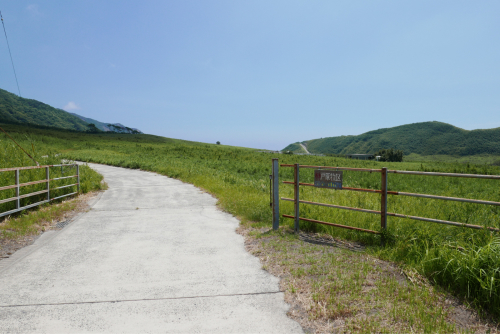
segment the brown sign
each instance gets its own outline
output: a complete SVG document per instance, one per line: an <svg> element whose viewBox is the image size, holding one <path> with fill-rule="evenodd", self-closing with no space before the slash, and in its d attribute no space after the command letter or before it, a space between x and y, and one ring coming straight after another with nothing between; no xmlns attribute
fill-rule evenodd
<svg viewBox="0 0 500 334"><path fill-rule="evenodd" d="M320 170L315 170L314 176L315 174L314 186L317 187L325 188L342 189L342 185L343 173L342 171Z"/></svg>

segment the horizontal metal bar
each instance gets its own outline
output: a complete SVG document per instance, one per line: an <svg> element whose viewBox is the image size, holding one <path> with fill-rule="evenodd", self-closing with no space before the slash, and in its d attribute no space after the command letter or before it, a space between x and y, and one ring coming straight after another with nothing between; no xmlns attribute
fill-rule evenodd
<svg viewBox="0 0 500 334"><path fill-rule="evenodd" d="M381 212L379 211L371 210L367 209L357 208L343 206L328 204L313 202L300 200L299 203L315 205L329 207L333 208L344 209L354 211L369 213L377 214L381 214ZM294 201L293 199L287 198L283 198L282 196L281 200L288 201Z"/></svg>
<svg viewBox="0 0 500 334"><path fill-rule="evenodd" d="M50 201L52 201L62 198L76 194L77 194L77 192L73 192L73 193L68 194L60 196L59 196L55 198L50 199Z"/></svg>
<svg viewBox="0 0 500 334"><path fill-rule="evenodd" d="M470 203L483 204L500 206L500 202L470 199L443 196L431 195L414 193L398 192L392 192L393 195L400 195L404 196L417 197L435 199L447 200L454 201Z"/></svg>
<svg viewBox="0 0 500 334"><path fill-rule="evenodd" d="M485 228L494 231L500 231L499 229L477 225L468 224L441 220L429 218L414 216L407 215L395 213L387 213L388 216L403 218L407 218L411 219L416 220L431 222L456 226L462 226L470 228L481 229ZM381 212L379 211L363 209L347 207L328 204L318 203L306 201L298 201L301 203L310 204L328 207L343 209L368 213L381 214ZM282 200L289 201L294 201L293 199L285 198L281 198Z"/></svg>
<svg viewBox="0 0 500 334"><path fill-rule="evenodd" d="M79 185L76 183L74 184L66 185L54 188L50 188L51 191L59 189L61 189L69 187Z"/></svg>
<svg viewBox="0 0 500 334"><path fill-rule="evenodd" d="M0 187L0 191L3 190L11 189L16 188L19 186L17 185L12 185L8 186Z"/></svg>
<svg viewBox="0 0 500 334"><path fill-rule="evenodd" d="M488 229L494 231L500 231L499 229L488 227L477 225L468 224L456 222L440 220L437 219L427 218L415 216L406 215L394 213L387 213L388 216L392 216L402 218L407 218L415 220L430 222L456 226L460 226L477 229L484 229L482 228Z"/></svg>
<svg viewBox="0 0 500 334"><path fill-rule="evenodd" d="M60 180L64 179L73 178L77 177L77 175L71 175L73 176L68 176L56 178L50 179L50 181Z"/></svg>
<svg viewBox="0 0 500 334"><path fill-rule="evenodd" d="M470 174L451 173L431 172L408 171L392 170L387 170L388 173L401 174L419 175L440 176L458 177L467 178L495 179L500 179L500 175L492 175ZM329 169L358 171L373 172L381 172L381 169L374 169L356 168L340 167L320 166L300 165L300 168L314 168ZM293 167L293 164L281 164L280 167Z"/></svg>
<svg viewBox="0 0 500 334"><path fill-rule="evenodd" d="M50 190L45 189L45 190L40 191L26 194L19 196L20 200L22 198L25 198L41 194L46 193Z"/></svg>
<svg viewBox="0 0 500 334"><path fill-rule="evenodd" d="M340 167L320 166L304 165L300 165L299 168L307 168L326 169L331 169L353 171L375 172L381 172L381 169L372 169L358 168ZM294 165L292 164L282 164L279 166L284 167L294 167Z"/></svg>
<svg viewBox="0 0 500 334"><path fill-rule="evenodd" d="M35 181L19 184L19 187L38 184L47 182L47 179L42 179L44 180ZM78 175L72 175L74 176L69 176L51 179L48 180L51 181L52 181L65 179L78 177ZM8 186L0 187L0 191L3 190L12 189L18 187L18 185L12 185Z"/></svg>
<svg viewBox="0 0 500 334"><path fill-rule="evenodd" d="M22 183L18 185L13 185L1 187L0 186L0 190L5 190L15 188L19 186L20 187L25 186L38 184L42 183L46 183L48 181L45 179L43 180L35 181L24 183Z"/></svg>
<svg viewBox="0 0 500 334"><path fill-rule="evenodd" d="M393 195L400 195L405 196L426 198L446 200L462 202L500 206L500 202L480 200L461 198L433 195L413 193L401 192L393 191L389 191L386 193ZM367 189L360 188L342 187L342 190L346 190L362 192L381 193L381 190ZM311 183L299 183L299 185L304 186L315 186ZM294 184L294 181L281 181L285 184Z"/></svg>
<svg viewBox="0 0 500 334"><path fill-rule="evenodd" d="M342 189L338 189L341 190L345 190L362 192L379 193L381 193L381 190L371 189L358 188L346 187L343 186ZM299 185L304 186L316 186L312 183L299 183ZM292 181L281 181L285 184L294 184L294 182ZM392 191L388 191L388 194L398 195L398 192Z"/></svg>
<svg viewBox="0 0 500 334"><path fill-rule="evenodd" d="M12 201L17 200L17 197L10 197L12 198L8 198L6 199L0 200L0 204L5 203Z"/></svg>
<svg viewBox="0 0 500 334"><path fill-rule="evenodd" d="M6 216L11 214L25 210L42 204L49 202L48 200L44 200L44 201L39 202L22 207L18 209L11 210L6 212L0 213L0 217Z"/></svg>
<svg viewBox="0 0 500 334"><path fill-rule="evenodd" d="M407 171L392 170L388 170L387 173L402 174L418 175L439 176L458 177L467 178L471 178L492 179L500 179L500 175L492 175L470 174L451 173L429 172Z"/></svg>
<svg viewBox="0 0 500 334"><path fill-rule="evenodd" d="M380 234L380 232L365 229L354 227L338 224L331 223L327 222L310 219L299 217L300 220L305 221L321 224L343 228L365 232L376 234ZM287 215L283 214L282 216L285 218L290 218L295 219L295 216Z"/></svg>
<svg viewBox="0 0 500 334"><path fill-rule="evenodd" d="M19 170L24 170L37 169L49 167L56 167L71 166L75 166L78 164L60 164L56 165L47 165L35 166L17 167L6 168L0 169L0 172L12 171Z"/></svg>

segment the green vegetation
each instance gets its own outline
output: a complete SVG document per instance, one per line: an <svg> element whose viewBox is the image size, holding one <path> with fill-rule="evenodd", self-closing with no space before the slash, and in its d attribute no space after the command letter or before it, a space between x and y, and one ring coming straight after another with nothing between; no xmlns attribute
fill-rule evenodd
<svg viewBox="0 0 500 334"><path fill-rule="evenodd" d="M93 133L97 133L101 131L96 127L96 125L92 123L88 123L90 124L87 124L87 128L86 132Z"/></svg>
<svg viewBox="0 0 500 334"><path fill-rule="evenodd" d="M112 130L107 127L106 123L101 122L94 119L85 117L77 114L75 113L69 113L72 115L77 117L87 123L92 124L97 127L97 129L101 130L102 131L110 131Z"/></svg>
<svg viewBox="0 0 500 334"><path fill-rule="evenodd" d="M403 151L399 150L395 150L391 148L392 149L383 149L379 151L374 155L376 156L380 156L379 161L384 162L402 162L403 160Z"/></svg>
<svg viewBox="0 0 500 334"><path fill-rule="evenodd" d="M59 203L50 205L45 204L30 212L7 218L0 223L0 242L3 239L13 239L24 236L36 234L40 231L43 231L51 225L51 222L55 221L62 220L66 213L76 209L77 207L77 201L73 198L68 198Z"/></svg>
<svg viewBox="0 0 500 334"><path fill-rule="evenodd" d="M297 143L299 142L288 145L283 151L284 152L289 152L287 151L294 153L306 153L306 152L300 144L301 143Z"/></svg>
<svg viewBox="0 0 500 334"><path fill-rule="evenodd" d="M118 123L114 124L106 124L93 119L84 117L74 113L69 113L61 109L55 108L36 100L23 98L4 90L0 89L0 122L15 124L30 124L31 126L46 127L88 132L111 131L119 133L126 133L133 134L142 133L138 130L124 126Z"/></svg>
<svg viewBox="0 0 500 334"><path fill-rule="evenodd" d="M472 332L483 329L472 321L464 321L463 312L460 319L456 319L461 310L456 310L451 306L452 302L438 289L433 289L414 271L403 272L396 266L356 250L348 244L325 237L319 238L314 235L305 235L301 233L300 238L289 227L268 233L246 225L247 244L251 244L250 251L261 259L264 269L281 278L280 286L285 292L285 299L291 306L290 316L297 321L305 328L311 328L321 333L347 332L352 333L443 333Z"/></svg>
<svg viewBox="0 0 500 334"><path fill-rule="evenodd" d="M279 158L281 163L294 164L378 168L465 173L500 174L500 167L488 165L479 166L453 163L413 162L398 163L354 160L335 157L282 155L220 145L190 142L147 135L128 135L104 133L94 134L34 129L30 131L36 149L52 156L59 152L65 158L153 171L191 183L215 195L223 209L247 221L253 221L258 226L270 226L271 214L269 207L269 179L271 158ZM381 248L380 236L302 222L301 228L308 231L324 233L343 239L360 241L366 245L369 253L414 269L435 283L467 300L481 310L486 310L498 317L500 316L500 240L498 234L482 230L474 230L388 217L388 236L392 242ZM389 200L389 212L448 220L500 228L500 207L398 196L391 196ZM389 174L389 190L481 199L500 202L500 188L497 180L466 179ZM301 199L378 210L381 198L376 194L303 187L300 191ZM375 230L380 230L380 217L371 214L306 205L301 205L301 216ZM344 185L350 187L380 189L380 173L344 172ZM28 128L10 125L5 127L16 138L23 139ZM280 168L280 180L293 180L293 168ZM292 185L282 184L279 191L282 197L293 198ZM301 182L313 181L313 170L301 170ZM293 203L281 202L281 213L293 214ZM281 219L281 225L291 226L291 219ZM2 148L7 141L2 136ZM11 165L20 165L16 160Z"/></svg>
<svg viewBox="0 0 500 334"><path fill-rule="evenodd" d="M311 153L330 154L372 154L380 150L392 147L397 150L402 150L406 156L412 153L423 155L448 155L465 156L481 154L500 155L500 128L468 131L448 124L434 121L430 122L417 123L375 130L356 136L349 136L331 137L306 141L308 149ZM299 152L297 144L292 144L283 149Z"/></svg>
<svg viewBox="0 0 500 334"><path fill-rule="evenodd" d="M35 100L22 98L16 95L0 89L0 121L12 123L27 123L45 126L55 127L75 130L80 131L85 131L87 128L87 123L75 116L70 114L63 110L55 108L41 102Z"/></svg>
<svg viewBox="0 0 500 334"><path fill-rule="evenodd" d="M22 126L0 124L3 128L8 130L17 142L24 148L42 165L53 165L61 163L61 156L56 156L58 148L65 144L59 139L54 141L47 135L50 131L38 129L32 129ZM0 169L12 167L35 166L34 162L9 139L2 133L0 137ZM85 193L103 188L102 176L87 166L80 166L80 192ZM20 184L45 179L45 169L20 170ZM66 167L50 167L50 178L75 175L75 167L64 166ZM22 235L30 231L29 227L30 223L23 224L23 228L15 229L6 225L2 227L3 235ZM0 187L11 185L15 183L14 171L0 172ZM47 189L45 183L38 184L21 187L20 191L21 195L39 191ZM21 207L47 199L46 193L21 199ZM76 186L51 191L51 199L60 196L76 191ZM51 188L77 183L75 177L61 180L51 181ZM0 190L0 200L16 196L14 189ZM0 204L0 213L15 209L15 201ZM68 134L75 134L71 132L60 132Z"/></svg>
<svg viewBox="0 0 500 334"><path fill-rule="evenodd" d="M440 155L432 155L428 156L412 153L412 154L404 156L404 161L410 162L436 162L459 163L465 164L488 165L493 165L500 166L500 156L496 155L490 155L484 154L478 155L462 156Z"/></svg>

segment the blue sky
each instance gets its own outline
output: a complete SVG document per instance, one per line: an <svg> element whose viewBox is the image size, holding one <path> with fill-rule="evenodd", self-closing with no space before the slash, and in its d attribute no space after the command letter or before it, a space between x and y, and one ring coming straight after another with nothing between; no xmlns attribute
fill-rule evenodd
<svg viewBox="0 0 500 334"><path fill-rule="evenodd" d="M18 0L0 3L10 43L22 95L105 122L119 122L151 134L175 138L256 148L281 149L293 142L323 137L358 134L380 128L433 120L445 122L467 129L500 127L500 2L496 1L197 1L108 1L104 0L44 1L34 2ZM18 93L4 37L0 43L0 88Z"/></svg>

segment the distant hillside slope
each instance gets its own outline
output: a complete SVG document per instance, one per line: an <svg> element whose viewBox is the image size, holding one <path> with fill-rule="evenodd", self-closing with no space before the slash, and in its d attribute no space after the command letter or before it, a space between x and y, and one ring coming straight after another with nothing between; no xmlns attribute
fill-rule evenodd
<svg viewBox="0 0 500 334"><path fill-rule="evenodd" d="M379 129L355 136L343 136L309 140L304 142L311 153L334 154L371 154L383 149L392 148L403 150L405 155L412 153L424 155L435 155L439 154L464 156L478 154L500 154L500 128L480 130L465 130L449 124L434 121L430 122L417 123L388 128ZM288 145L284 150L299 152L297 143Z"/></svg>
<svg viewBox="0 0 500 334"><path fill-rule="evenodd" d="M0 121L20 123L27 123L53 127L83 131L87 130L87 123L75 116L70 114L63 110L52 107L51 106L36 100L23 98L2 89L0 89Z"/></svg>
<svg viewBox="0 0 500 334"><path fill-rule="evenodd" d="M99 130L107 132L112 130L110 128L105 125L107 124L96 120L82 116L75 113L69 113L72 115L77 117L87 123L90 123L96 125L96 126Z"/></svg>
<svg viewBox="0 0 500 334"><path fill-rule="evenodd" d="M111 131L119 133L142 134L140 130L127 127L119 123L105 123L73 113L69 113L61 109L58 109L36 100L23 98L4 90L0 89L0 121L12 123L23 123L81 131L85 131L89 130L88 124L94 124L99 130L107 132Z"/></svg>
<svg viewBox="0 0 500 334"><path fill-rule="evenodd" d="M89 118L79 115L75 113L70 113L73 115L88 123L94 124L99 130L107 132L112 131L118 133L119 133L142 134L143 132L138 129L134 128L130 128L123 125L119 123L105 123Z"/></svg>

